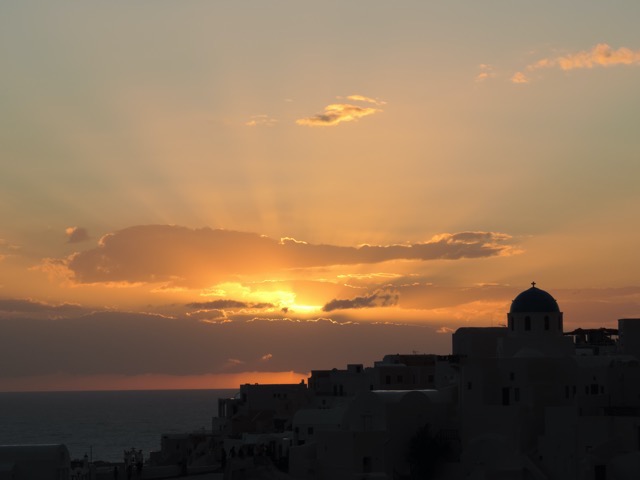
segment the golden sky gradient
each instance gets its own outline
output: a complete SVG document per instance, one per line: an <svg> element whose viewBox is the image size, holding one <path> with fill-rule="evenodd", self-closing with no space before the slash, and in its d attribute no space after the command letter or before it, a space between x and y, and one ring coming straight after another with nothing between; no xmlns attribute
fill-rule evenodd
<svg viewBox="0 0 640 480"><path fill-rule="evenodd" d="M534 280L558 300L568 326L615 326L618 318L640 316L639 254L640 160L640 40L637 2L509 2L330 1L317 5L288 1L220 4L188 0L180 2L5 2L0 5L0 259L0 390L234 387L238 382L302 378L311 370L372 362L388 353L450 351L450 333L461 325L502 325L512 299Z"/></svg>

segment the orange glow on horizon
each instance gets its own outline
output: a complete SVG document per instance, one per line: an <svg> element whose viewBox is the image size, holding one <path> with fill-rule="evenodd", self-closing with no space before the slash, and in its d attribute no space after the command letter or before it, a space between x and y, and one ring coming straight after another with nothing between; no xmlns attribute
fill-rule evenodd
<svg viewBox="0 0 640 480"><path fill-rule="evenodd" d="M80 375L58 374L4 379L0 388L0 392L71 391L133 390L231 389L238 388L243 384L249 383L272 384L299 383L309 377L310 373L302 373L291 371L282 372L249 372L177 376L156 374L140 375Z"/></svg>

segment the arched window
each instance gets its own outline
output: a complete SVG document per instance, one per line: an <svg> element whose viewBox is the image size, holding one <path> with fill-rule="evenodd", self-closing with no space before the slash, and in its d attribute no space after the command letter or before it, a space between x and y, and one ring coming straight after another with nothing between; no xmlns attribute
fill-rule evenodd
<svg viewBox="0 0 640 480"><path fill-rule="evenodd" d="M550 326L549 316L545 316L544 319L544 328L545 330L549 330Z"/></svg>
<svg viewBox="0 0 640 480"><path fill-rule="evenodd" d="M525 319L525 331L530 331L531 329L531 318L528 316L526 316Z"/></svg>

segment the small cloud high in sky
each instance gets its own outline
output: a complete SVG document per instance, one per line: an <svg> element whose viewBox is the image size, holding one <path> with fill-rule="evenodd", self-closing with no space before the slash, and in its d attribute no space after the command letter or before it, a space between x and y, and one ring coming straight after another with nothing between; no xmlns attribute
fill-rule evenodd
<svg viewBox="0 0 640 480"><path fill-rule="evenodd" d="M298 119L296 123L303 126L335 126L341 123L355 121L367 116L382 112L382 110L378 108L367 106L362 106L346 103L334 103L326 106L323 113L319 113L311 116ZM384 102L360 95L350 95L346 99L353 101L380 106L386 104Z"/></svg>
<svg viewBox="0 0 640 480"><path fill-rule="evenodd" d="M277 125L277 119L272 118L265 114L261 114L259 115L255 115L251 116L250 120L246 121L244 125L252 127L261 126L271 127Z"/></svg>
<svg viewBox="0 0 640 480"><path fill-rule="evenodd" d="M494 77L496 76L492 66L487 64L480 64L479 67L479 72L476 76L475 78L476 82L481 82Z"/></svg>
<svg viewBox="0 0 640 480"><path fill-rule="evenodd" d="M529 83L529 80L526 75L522 72L517 72L512 76L511 80L513 83L520 84L524 84Z"/></svg>
<svg viewBox="0 0 640 480"><path fill-rule="evenodd" d="M350 95L346 98L351 101L370 103L376 105L384 105L387 103L386 102L368 97L361 95L356 95Z"/></svg>
<svg viewBox="0 0 640 480"><path fill-rule="evenodd" d="M639 257L640 161L640 110L635 108L640 72L639 2L623 2L612 9L597 2L410 2L402 5L380 0L256 3L250 8L240 2L182 2L0 2L0 90L5 93L0 111L0 375L0 389L233 387L242 382L299 380L311 370L374 362L387 353L451 351L451 332L461 326L501 325L512 299L534 281L559 301L567 327L616 327L616 318L640 316Z"/></svg>
<svg viewBox="0 0 640 480"><path fill-rule="evenodd" d="M640 50L632 50L626 47L622 47L615 49L605 43L599 43L589 50L572 53L552 58L544 58L529 66L528 69L531 70L556 67L566 71L577 69L589 69L599 67L608 67L624 65L630 66L634 65L636 66L640 65Z"/></svg>
<svg viewBox="0 0 640 480"><path fill-rule="evenodd" d="M530 73L540 70L547 69L558 69L564 71L568 71L582 69L605 68L619 66L640 66L640 50L634 50L625 47L621 47L616 49L605 43L599 43L590 49L566 54L548 57L540 59L526 67L526 71ZM524 71L518 71L512 75L511 80L514 83L529 83L530 79ZM482 72L479 76L483 76Z"/></svg>

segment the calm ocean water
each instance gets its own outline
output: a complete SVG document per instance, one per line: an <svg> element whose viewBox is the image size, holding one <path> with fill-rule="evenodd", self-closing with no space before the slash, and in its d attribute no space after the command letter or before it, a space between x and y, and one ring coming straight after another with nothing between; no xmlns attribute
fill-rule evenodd
<svg viewBox="0 0 640 480"><path fill-rule="evenodd" d="M52 392L0 393L0 445L23 444L64 443L69 449L72 458L81 458L85 453L92 454L94 460L123 461L123 449L142 449L146 460L150 451L160 450L160 438L163 433L185 433L203 429L211 431L211 418L217 415L217 399L232 396L238 390L174 390L166 391Z"/></svg>

